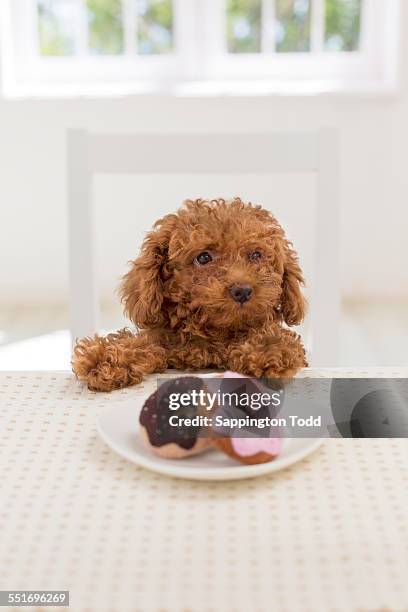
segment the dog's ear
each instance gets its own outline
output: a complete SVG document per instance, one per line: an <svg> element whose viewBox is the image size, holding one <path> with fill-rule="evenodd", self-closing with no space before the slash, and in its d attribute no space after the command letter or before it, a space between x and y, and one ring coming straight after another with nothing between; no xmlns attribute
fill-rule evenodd
<svg viewBox="0 0 408 612"><path fill-rule="evenodd" d="M154 328L163 326L165 322L165 316L162 310L163 298L163 288L162 271L167 261L170 230L165 218L157 222L154 230L148 233L143 243L140 256L132 262L130 271L124 276L120 289L121 300L124 305L124 313L138 328Z"/></svg>
<svg viewBox="0 0 408 612"><path fill-rule="evenodd" d="M301 291L301 286L304 285L304 279L298 261L297 255L288 241L285 241L284 258L284 268L282 280L282 290L280 306L280 314L287 325L291 326L300 324L305 316L306 308L306 301Z"/></svg>
<svg viewBox="0 0 408 612"><path fill-rule="evenodd" d="M304 279L299 264L296 252L293 250L292 245L285 237L284 232L277 220L268 210L258 207L254 207L255 213L258 219L262 221L264 225L269 227L271 232L271 236L276 240L278 245L277 249L278 257L277 267L282 271L282 291L280 301L275 311L277 318L284 321L289 326L297 325L301 323L305 315L307 303L301 291L301 286L304 285Z"/></svg>

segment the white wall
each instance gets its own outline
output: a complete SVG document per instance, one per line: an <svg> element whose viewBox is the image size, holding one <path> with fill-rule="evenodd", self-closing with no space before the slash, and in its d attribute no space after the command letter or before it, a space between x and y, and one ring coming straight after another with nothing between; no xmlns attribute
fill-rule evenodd
<svg viewBox="0 0 408 612"><path fill-rule="evenodd" d="M1 303L22 299L59 301L66 298L66 271L65 130L69 127L85 127L91 130L104 130L142 132L245 132L281 129L311 129L326 125L337 126L341 143L341 266L343 295L357 297L408 296L407 266L408 196L408 80L405 75L408 63L408 9L404 2L405 31L403 35L401 92L394 97L354 96L239 98L161 98L129 97L110 99L43 100L0 100L0 219ZM104 190L96 185L96 191L105 199L99 214L107 215L101 226L99 248L108 253L121 254L123 238L120 231L107 231L108 227L118 228L119 215L123 225L136 222L136 212L130 201L125 209L120 206L111 182ZM158 210L173 206L164 183L157 185ZM110 291L115 270L107 263L100 271L105 293ZM208 195L189 191L185 196ZM144 205L135 195L135 207ZM123 272L125 261L117 272L118 276ZM273 211L274 202L266 202Z"/></svg>

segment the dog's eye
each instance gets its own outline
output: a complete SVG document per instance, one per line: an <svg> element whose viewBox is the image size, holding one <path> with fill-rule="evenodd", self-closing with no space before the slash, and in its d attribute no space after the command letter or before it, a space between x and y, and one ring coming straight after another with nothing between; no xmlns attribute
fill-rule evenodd
<svg viewBox="0 0 408 612"><path fill-rule="evenodd" d="M208 251L205 251L201 253L196 257L195 262L199 265L205 265L212 261L212 259L213 259L211 255Z"/></svg>
<svg viewBox="0 0 408 612"><path fill-rule="evenodd" d="M262 258L262 254L259 250L255 250L249 254L249 257L250 261L257 261Z"/></svg>

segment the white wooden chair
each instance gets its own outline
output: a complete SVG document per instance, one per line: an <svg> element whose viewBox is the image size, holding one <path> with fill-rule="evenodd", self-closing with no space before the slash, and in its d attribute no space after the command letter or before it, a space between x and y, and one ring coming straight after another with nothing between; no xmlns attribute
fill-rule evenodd
<svg viewBox="0 0 408 612"><path fill-rule="evenodd" d="M328 127L316 132L280 132L264 134L226 135L159 135L95 134L82 130L69 130L67 145L68 177L70 330L73 339L92 334L98 329L98 306L95 267L92 210L92 178L93 174L120 173L169 173L184 174L193 173L236 174L313 173L317 181L317 203L315 217L315 240L312 279L308 277L311 361L312 366L333 366L337 365L339 310L338 232L338 149L336 132Z"/></svg>

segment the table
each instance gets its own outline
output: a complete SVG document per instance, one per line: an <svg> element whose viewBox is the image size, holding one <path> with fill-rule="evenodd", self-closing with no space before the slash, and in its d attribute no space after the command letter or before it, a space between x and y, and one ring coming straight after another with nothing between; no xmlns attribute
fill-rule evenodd
<svg viewBox="0 0 408 612"><path fill-rule="evenodd" d="M154 387L154 377L137 387L106 394L91 393L69 373L55 372L23 373L0 373L0 492L0 589L70 589L71 611L88 612L293 612L408 611L408 440L353 440L331 439L306 460L279 473L252 480L204 483L171 479L138 468L116 455L99 439L95 427L95 415L110 404L124 402ZM408 369L378 370L306 370L301 376L408 376Z"/></svg>

